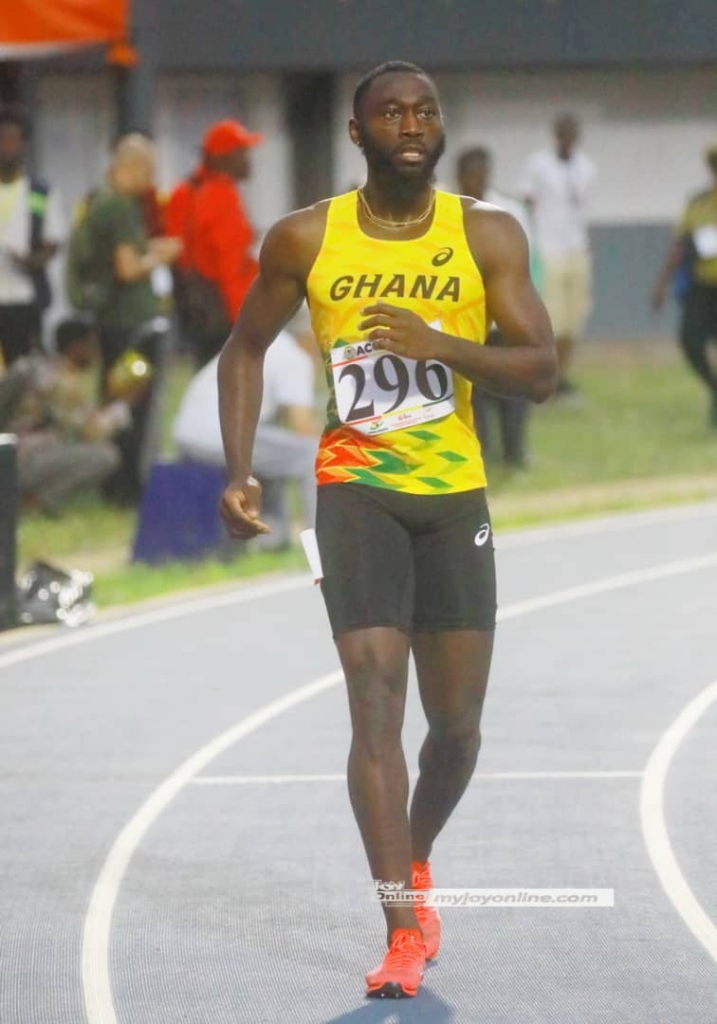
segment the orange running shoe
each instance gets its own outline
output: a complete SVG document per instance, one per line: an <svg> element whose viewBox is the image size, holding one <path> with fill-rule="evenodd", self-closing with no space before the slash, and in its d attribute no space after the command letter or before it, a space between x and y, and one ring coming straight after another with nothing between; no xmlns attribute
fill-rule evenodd
<svg viewBox="0 0 717 1024"><path fill-rule="evenodd" d="M420 932L416 929L395 929L392 934L389 950L380 966L366 975L367 995L371 997L386 998L402 998L415 996L422 980L425 968L425 946Z"/></svg>
<svg viewBox="0 0 717 1024"><path fill-rule="evenodd" d="M441 935L441 920L438 910L434 907L416 903L415 908L416 917L421 928L426 949L426 956L428 960L433 959L438 953ZM412 878L411 889L416 890L429 891L434 887L431 873L430 862L412 862Z"/></svg>

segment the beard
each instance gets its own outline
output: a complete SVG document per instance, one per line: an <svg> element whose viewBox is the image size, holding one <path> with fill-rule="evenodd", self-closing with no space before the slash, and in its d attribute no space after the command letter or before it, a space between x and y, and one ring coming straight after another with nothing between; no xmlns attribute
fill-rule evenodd
<svg viewBox="0 0 717 1024"><path fill-rule="evenodd" d="M402 199L407 200L422 193L426 187L434 182L435 178L434 172L437 164L444 152L447 144L443 132L433 151L427 151L426 160L421 166L397 166L392 160L393 155L374 143L368 133L359 125L359 141L363 154L372 173L382 181L389 192Z"/></svg>

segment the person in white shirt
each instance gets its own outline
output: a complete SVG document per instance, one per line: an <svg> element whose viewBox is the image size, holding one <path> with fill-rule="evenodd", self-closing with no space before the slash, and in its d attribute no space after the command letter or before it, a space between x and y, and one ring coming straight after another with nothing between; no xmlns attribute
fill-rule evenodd
<svg viewBox="0 0 717 1024"><path fill-rule="evenodd" d="M532 213L535 243L541 264L543 283L543 299L552 321L557 346L560 376L558 395L571 394L575 389L568 377L575 343L583 331L592 306L592 277L588 231L588 197L597 175L596 165L578 146L580 135L580 124L572 114L562 114L554 122L555 145L553 149L536 152L528 158L521 180L520 191Z"/></svg>
<svg viewBox="0 0 717 1024"><path fill-rule="evenodd" d="M42 313L51 300L45 268L57 251L64 235L64 225L57 193L26 174L25 167L28 128L24 117L14 109L4 107L0 112L0 348L4 362L9 365L39 346Z"/></svg>
<svg viewBox="0 0 717 1024"><path fill-rule="evenodd" d="M314 526L316 507L316 484L314 467L319 435L319 427L315 410L315 367L312 355L317 348L310 334L295 327L296 335L286 330L282 331L267 352L264 363L264 384L261 409L254 450L253 468L264 489L264 504L269 510L264 517L272 529L262 547L276 549L290 544L290 519L286 503L285 484L289 479L298 482L302 518L304 527ZM173 426L173 437L183 458L219 466L225 464L218 409L217 356L198 372L189 383Z"/></svg>
<svg viewBox="0 0 717 1024"><path fill-rule="evenodd" d="M517 469L527 468L529 462L527 450L527 428L530 403L527 399L494 395L474 385L472 397L475 424L485 460L492 461L495 455L494 420L498 423L502 445L501 458L506 466ZM456 173L459 193L501 208L513 215L530 239L530 227L525 206L520 202L499 192L491 186L492 166L492 155L486 147L474 146L461 152L457 158ZM486 343L490 345L499 345L503 342L497 330L493 324L489 330Z"/></svg>

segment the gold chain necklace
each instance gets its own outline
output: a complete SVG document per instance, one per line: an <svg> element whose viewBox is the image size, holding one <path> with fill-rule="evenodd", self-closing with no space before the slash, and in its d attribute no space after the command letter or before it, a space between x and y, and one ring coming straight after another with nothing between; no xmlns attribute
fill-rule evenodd
<svg viewBox="0 0 717 1024"><path fill-rule="evenodd" d="M360 187L357 191L363 210L368 220L377 226L384 229L391 230L397 230L423 223L429 217L433 210L435 203L435 190L432 189L428 205L423 213L419 216L415 218L403 221L392 221L381 218L373 213L363 192Z"/></svg>

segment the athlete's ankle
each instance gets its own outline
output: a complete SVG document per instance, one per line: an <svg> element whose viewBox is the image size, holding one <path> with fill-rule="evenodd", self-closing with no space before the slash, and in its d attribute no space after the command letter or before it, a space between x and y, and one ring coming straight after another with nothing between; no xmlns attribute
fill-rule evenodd
<svg viewBox="0 0 717 1024"><path fill-rule="evenodd" d="M420 925L413 909L409 908L402 908L401 911L387 912L386 915L387 940L389 947L391 942L394 932L407 930L411 931L416 930L420 933Z"/></svg>

